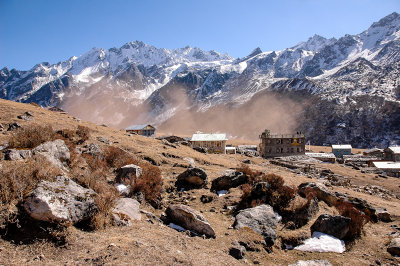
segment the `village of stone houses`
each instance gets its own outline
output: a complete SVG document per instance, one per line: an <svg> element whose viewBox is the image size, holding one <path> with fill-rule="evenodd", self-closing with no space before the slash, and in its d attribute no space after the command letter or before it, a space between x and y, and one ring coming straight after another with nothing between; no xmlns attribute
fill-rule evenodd
<svg viewBox="0 0 400 266"><path fill-rule="evenodd" d="M195 132L190 136L165 135L152 124L133 125L123 130L96 124L79 119L58 108L44 108L39 105L0 100L0 207L0 264L9 265L80 265L84 264L103 265L133 264L138 265L236 265L249 264L272 265L400 265L400 147L360 149L344 143L328 146L313 146L302 132L273 132L265 128L260 130L258 141L230 139L222 132Z"/></svg>

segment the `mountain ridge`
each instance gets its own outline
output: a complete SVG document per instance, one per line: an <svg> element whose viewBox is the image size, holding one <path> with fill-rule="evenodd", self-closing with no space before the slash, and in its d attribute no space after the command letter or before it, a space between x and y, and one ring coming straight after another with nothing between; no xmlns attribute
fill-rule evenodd
<svg viewBox="0 0 400 266"><path fill-rule="evenodd" d="M122 128L130 123L152 122L160 126L179 112L189 111L204 112L220 105L238 106L250 101L263 91L272 93L289 94L298 93L312 97L317 96L318 101L329 101L342 108L352 101L368 98L383 98L385 102L400 103L400 89L398 82L400 71L400 15L394 12L371 25L367 30L355 35L346 35L338 39L314 35L307 40L284 50L263 52L260 48L256 48L246 57L235 59L226 54L221 54L215 51L204 51L199 48L186 47L170 50L151 46L139 41L129 42L118 48L94 48L84 54L53 65L46 63L37 64L30 71L20 71L6 68L0 69L0 98L24 102L36 102L44 106L57 105L73 113L74 102L91 103L112 100L114 104L92 105L97 117L85 119L98 121L106 113L115 112L120 119L110 118L106 122ZM395 136L393 140L389 140L383 135L373 143L384 144L400 142L400 137L391 132ZM311 140L319 139L312 130L306 130ZM117 112L112 108L119 105L126 109ZM305 123L315 129L310 117ZM327 135L331 142L340 140ZM397 120L398 111L394 106L394 115ZM83 111L77 111L75 115L79 116ZM367 145L366 141L362 141L362 145ZM394 120L393 128L397 125Z"/></svg>

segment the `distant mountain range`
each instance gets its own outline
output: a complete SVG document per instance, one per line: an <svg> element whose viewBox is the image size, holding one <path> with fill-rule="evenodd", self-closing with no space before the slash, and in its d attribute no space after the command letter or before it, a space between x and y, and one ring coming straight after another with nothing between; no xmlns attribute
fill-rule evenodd
<svg viewBox="0 0 400 266"><path fill-rule="evenodd" d="M195 130L225 131L232 136L254 138L266 128L276 131L304 131L312 144L350 143L358 147L381 146L400 143L400 14L392 13L373 24L361 34L329 39L316 35L293 47L278 51L262 52L259 47L243 58L235 59L226 54L189 47L174 50L160 49L138 41L125 44L121 47L108 49L95 48L78 57L73 57L57 64L41 63L26 71L4 68L0 70L0 98L24 102L35 102L44 106L56 105L82 118L121 127L136 123L154 123L164 132L179 133L189 133Z"/></svg>

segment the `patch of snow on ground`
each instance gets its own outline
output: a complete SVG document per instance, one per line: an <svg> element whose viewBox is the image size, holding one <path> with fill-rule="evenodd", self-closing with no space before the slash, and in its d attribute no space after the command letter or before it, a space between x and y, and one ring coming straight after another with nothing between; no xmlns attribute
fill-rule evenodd
<svg viewBox="0 0 400 266"><path fill-rule="evenodd" d="M217 191L218 196L220 197L226 195L227 191L228 190L219 190L221 191Z"/></svg>
<svg viewBox="0 0 400 266"><path fill-rule="evenodd" d="M305 240L303 244L294 248L297 250L309 252L328 252L343 253L345 250L345 245L344 241L330 235L325 234L320 232L315 232L312 234L312 238Z"/></svg>
<svg viewBox="0 0 400 266"><path fill-rule="evenodd" d="M172 228L180 232L185 232L186 230L186 229L180 226L173 223L171 223L168 225L171 229Z"/></svg>

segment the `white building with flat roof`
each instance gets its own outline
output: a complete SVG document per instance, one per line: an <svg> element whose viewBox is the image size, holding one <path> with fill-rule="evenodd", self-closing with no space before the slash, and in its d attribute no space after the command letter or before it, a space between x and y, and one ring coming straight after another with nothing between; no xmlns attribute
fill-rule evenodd
<svg viewBox="0 0 400 266"><path fill-rule="evenodd" d="M335 156L337 158L342 158L344 154L345 155L351 155L352 146L347 144L343 145L332 145L332 152Z"/></svg>
<svg viewBox="0 0 400 266"><path fill-rule="evenodd" d="M226 140L227 142L226 134L216 133L218 134L208 133L202 133L198 132L194 134L193 133L191 140L190 139L191 147L194 148L202 148L207 149L208 152L213 153L221 153L225 154L226 152Z"/></svg>

